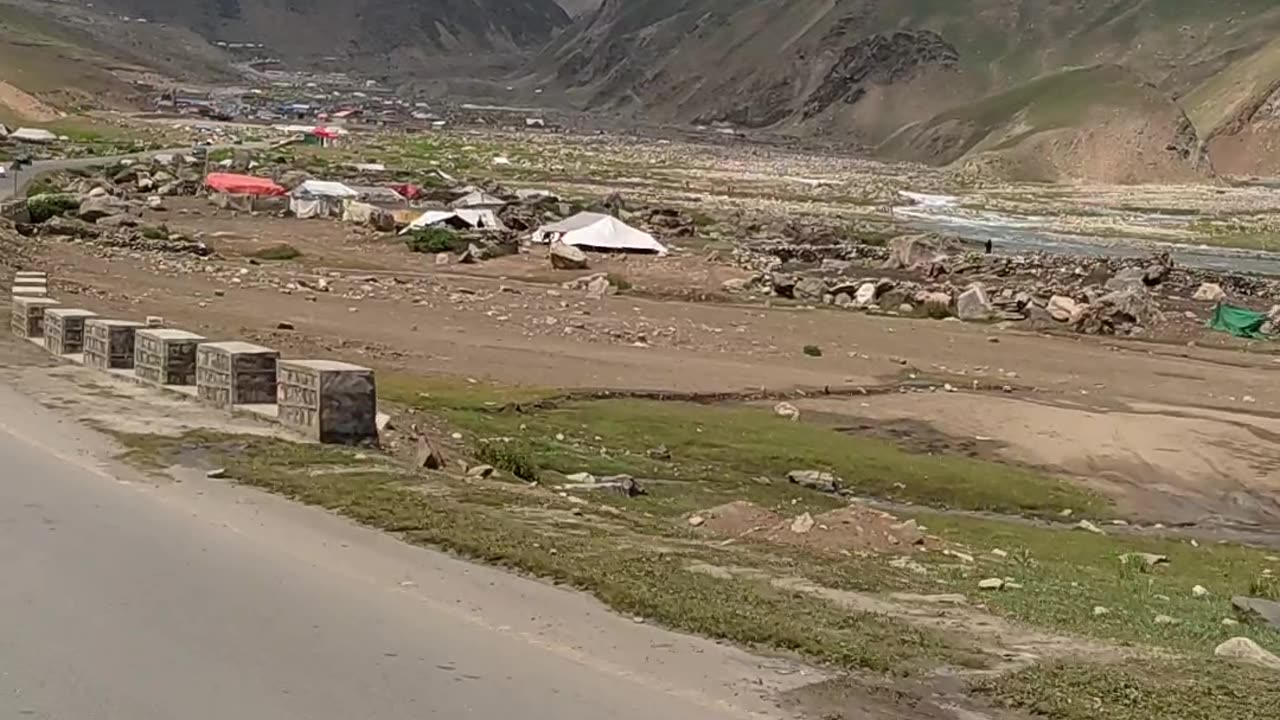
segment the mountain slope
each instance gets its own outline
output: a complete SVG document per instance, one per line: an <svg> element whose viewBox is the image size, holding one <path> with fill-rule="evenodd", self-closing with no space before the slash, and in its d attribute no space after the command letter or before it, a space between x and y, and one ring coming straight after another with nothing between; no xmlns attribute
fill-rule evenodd
<svg viewBox="0 0 1280 720"><path fill-rule="evenodd" d="M555 31L571 22L567 12L554 0L98 0L101 6L126 14L189 28L211 40L264 43L266 53L298 64L336 56L367 70L391 74L423 70L429 60L449 54L508 52L545 43Z"/></svg>
<svg viewBox="0 0 1280 720"><path fill-rule="evenodd" d="M787 132L824 133L871 145L882 142L908 123L919 122L982 97L1067 68L1120 64L1174 97L1192 91L1249 57L1280 32L1280 5L1270 0L1014 0L694 0L606 0L598 11L580 18L542 53L533 66L542 81L560 84L581 107L642 111L667 121L723 122Z"/></svg>
<svg viewBox="0 0 1280 720"><path fill-rule="evenodd" d="M1094 181L1128 183L1154 177L1170 180L1190 180L1202 175L1207 168L1199 154L1199 140L1189 120L1172 98L1121 66L1105 65L1053 73L947 111L922 122L906 126L880 146L878 153L889 158L939 164L959 164L991 174L1018 180L1046 182Z"/></svg>

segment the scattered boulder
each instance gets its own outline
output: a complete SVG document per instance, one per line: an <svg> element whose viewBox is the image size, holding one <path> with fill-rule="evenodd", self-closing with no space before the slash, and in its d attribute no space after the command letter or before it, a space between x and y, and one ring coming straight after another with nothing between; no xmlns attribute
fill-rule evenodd
<svg viewBox="0 0 1280 720"><path fill-rule="evenodd" d="M469 468L466 473L468 477L479 478L488 478L494 474L496 470L493 466L489 465L481 464Z"/></svg>
<svg viewBox="0 0 1280 720"><path fill-rule="evenodd" d="M1077 302L1071 298L1059 295L1054 295L1050 299L1046 308L1053 320L1060 322L1068 322L1077 316L1079 310L1079 306Z"/></svg>
<svg viewBox="0 0 1280 720"><path fill-rule="evenodd" d="M792 291L792 297L797 301L809 303L821 303L826 293L826 285L824 281L819 278L811 277L806 277L797 281Z"/></svg>
<svg viewBox="0 0 1280 720"><path fill-rule="evenodd" d="M598 275L585 285L588 297L592 299L600 299L616 291L606 275Z"/></svg>
<svg viewBox="0 0 1280 720"><path fill-rule="evenodd" d="M928 317L941 319L951 315L952 296L948 293L937 291L921 291L914 296L915 303L922 307Z"/></svg>
<svg viewBox="0 0 1280 720"><path fill-rule="evenodd" d="M1232 598L1232 604L1237 614L1245 622L1265 625L1280 630L1280 602L1244 596L1237 596Z"/></svg>
<svg viewBox="0 0 1280 720"><path fill-rule="evenodd" d="M774 414L778 416L794 422L799 420L801 414L799 409L793 404L784 401L777 403L774 407Z"/></svg>
<svg viewBox="0 0 1280 720"><path fill-rule="evenodd" d="M96 222L103 218L127 213L129 209L128 203L112 196L104 194L95 196L91 192L89 196L82 202L78 211L78 217L87 222Z"/></svg>
<svg viewBox="0 0 1280 720"><path fill-rule="evenodd" d="M1149 553L1128 553L1120 556L1121 561L1127 564L1132 563L1138 563L1148 568L1153 568L1161 564L1168 564L1170 561L1169 556Z"/></svg>
<svg viewBox="0 0 1280 720"><path fill-rule="evenodd" d="M577 270L588 269L589 265L587 256L582 250L564 243L557 242L550 245L549 256L553 268L564 270Z"/></svg>
<svg viewBox="0 0 1280 720"><path fill-rule="evenodd" d="M1002 578L989 578L981 581L978 584L979 589L986 590L1000 590L1004 588L1006 583Z"/></svg>
<svg viewBox="0 0 1280 720"><path fill-rule="evenodd" d="M745 278L730 278L722 283L721 287L725 292L734 293L734 294L746 292L750 284L750 280Z"/></svg>
<svg viewBox="0 0 1280 720"><path fill-rule="evenodd" d="M956 314L962 321L983 321L991 319L994 309L982 284L974 283L967 288L956 300Z"/></svg>
<svg viewBox="0 0 1280 720"><path fill-rule="evenodd" d="M1217 303L1226 299L1227 295L1221 286L1215 283L1210 283L1206 282L1201 284L1194 293L1192 299L1197 301Z"/></svg>
<svg viewBox="0 0 1280 720"><path fill-rule="evenodd" d="M868 282L859 286L853 298L854 306L860 308L864 308L868 307L874 303L876 298L877 290L876 284Z"/></svg>
<svg viewBox="0 0 1280 720"><path fill-rule="evenodd" d="M1104 531L1091 522L1086 520L1081 520L1075 527L1076 529L1100 535L1105 535Z"/></svg>
<svg viewBox="0 0 1280 720"><path fill-rule="evenodd" d="M157 195L147 197L146 204L149 210L156 211L165 211L166 209L162 196Z"/></svg>
<svg viewBox="0 0 1280 720"><path fill-rule="evenodd" d="M937 262L945 260L947 256L942 247L942 243L934 236L926 235L911 235L894 238L889 243L889 257L884 264L885 269L904 270L910 270L928 267Z"/></svg>
<svg viewBox="0 0 1280 720"><path fill-rule="evenodd" d="M787 477L790 483L809 489L830 494L837 494L840 490L841 480L831 473L817 470L793 470L788 473Z"/></svg>
<svg viewBox="0 0 1280 720"><path fill-rule="evenodd" d="M1117 273L1105 283L1104 287L1109 291L1120 292L1131 290L1144 290L1147 286L1145 279L1146 271L1141 268L1127 268Z"/></svg>
<svg viewBox="0 0 1280 720"><path fill-rule="evenodd" d="M1088 334L1105 335L1127 334L1143 327L1148 327L1159 318L1160 314L1150 294L1144 289L1129 289L1112 292L1083 307L1073 325L1080 332Z"/></svg>
<svg viewBox="0 0 1280 720"><path fill-rule="evenodd" d="M1254 641L1248 638L1237 637L1226 641L1215 648L1214 654L1218 657L1244 662L1271 670L1280 671L1280 658L1260 646Z"/></svg>
<svg viewBox="0 0 1280 720"><path fill-rule="evenodd" d="M813 516L807 512L795 518L790 525L790 531L797 534L805 534L813 530L816 523Z"/></svg>

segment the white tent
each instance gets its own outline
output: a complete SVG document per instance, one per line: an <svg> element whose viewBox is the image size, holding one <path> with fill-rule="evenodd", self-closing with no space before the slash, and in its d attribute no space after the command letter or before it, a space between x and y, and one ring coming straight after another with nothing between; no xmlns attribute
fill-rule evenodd
<svg viewBox="0 0 1280 720"><path fill-rule="evenodd" d="M312 180L307 180L295 188L291 194L295 196L318 198L356 199L360 195L356 191L342 183L330 181Z"/></svg>
<svg viewBox="0 0 1280 720"><path fill-rule="evenodd" d="M9 140L34 143L50 143L57 140L57 136L48 130L35 128L20 128L9 134Z"/></svg>
<svg viewBox="0 0 1280 720"><path fill-rule="evenodd" d="M573 246L601 250L616 250L650 252L665 256L669 250L649 234L636 229L609 215L585 212L558 222L543 226L533 235L533 242L546 244L557 241Z"/></svg>
<svg viewBox="0 0 1280 720"><path fill-rule="evenodd" d="M476 190L467 194L451 203L450 206L456 208L479 209L480 208L499 209L509 204L504 200L480 190Z"/></svg>
<svg viewBox="0 0 1280 720"><path fill-rule="evenodd" d="M403 230L400 234L406 234L421 228L443 225L447 225L461 229L468 228L487 230L506 230L505 226L493 210L458 209L460 210L428 210Z"/></svg>

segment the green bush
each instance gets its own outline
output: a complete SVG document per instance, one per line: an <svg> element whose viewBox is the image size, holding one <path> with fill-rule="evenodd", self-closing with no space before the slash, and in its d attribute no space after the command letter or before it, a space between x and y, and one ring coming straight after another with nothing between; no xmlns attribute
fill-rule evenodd
<svg viewBox="0 0 1280 720"><path fill-rule="evenodd" d="M75 196L62 194L41 194L33 197L29 197L27 201L27 208L30 221L34 223L42 223L54 217L59 216L69 211L78 209L79 201Z"/></svg>
<svg viewBox="0 0 1280 720"><path fill-rule="evenodd" d="M515 444L503 442L484 442L479 444L476 450L477 459L496 468L507 472L520 479L531 482L539 480L539 468L530 451Z"/></svg>
<svg viewBox="0 0 1280 720"><path fill-rule="evenodd" d="M414 252L435 254L443 252L460 252L466 248L467 242L451 231L441 228L427 228L416 231L405 240L406 244L409 249Z"/></svg>

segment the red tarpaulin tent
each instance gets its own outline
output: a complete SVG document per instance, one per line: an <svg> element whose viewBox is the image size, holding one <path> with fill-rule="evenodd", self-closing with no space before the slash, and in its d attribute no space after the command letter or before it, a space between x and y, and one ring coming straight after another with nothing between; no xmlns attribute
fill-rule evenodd
<svg viewBox="0 0 1280 720"><path fill-rule="evenodd" d="M268 179L251 176L227 173L212 173L207 176L206 185L213 190L224 193L263 196L283 196L287 194L287 190Z"/></svg>

